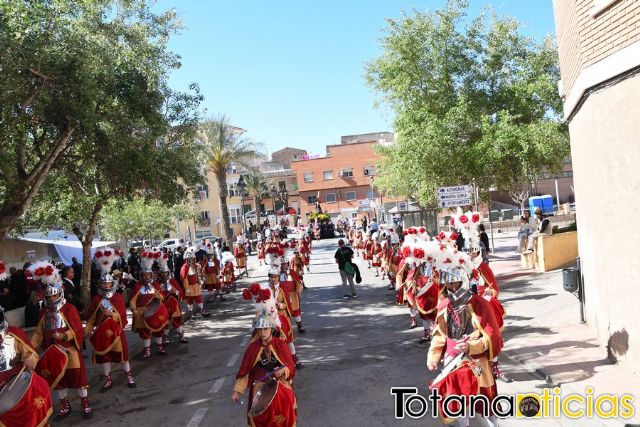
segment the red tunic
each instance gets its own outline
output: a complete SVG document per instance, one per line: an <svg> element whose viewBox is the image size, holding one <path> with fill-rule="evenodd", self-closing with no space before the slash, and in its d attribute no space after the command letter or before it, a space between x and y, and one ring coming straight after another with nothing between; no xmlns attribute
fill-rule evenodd
<svg viewBox="0 0 640 427"><path fill-rule="evenodd" d="M124 362L128 361L128 345L124 331L128 323L126 308L123 296L116 292L109 300L109 302L118 314L119 318L118 322L120 326L120 345L116 345L112 350L105 354L99 355L93 352L93 363ZM89 309L89 319L88 324L90 327L95 326L100 326L102 322L106 320L106 316L102 313L100 306L104 297L100 295L96 295L92 299Z"/></svg>

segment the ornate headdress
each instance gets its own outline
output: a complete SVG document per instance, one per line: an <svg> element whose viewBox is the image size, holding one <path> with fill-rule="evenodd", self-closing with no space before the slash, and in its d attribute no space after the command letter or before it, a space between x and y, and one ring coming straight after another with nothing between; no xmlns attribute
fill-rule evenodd
<svg viewBox="0 0 640 427"><path fill-rule="evenodd" d="M277 303L275 298L268 284L253 283L247 288L243 290L242 295L245 300L254 302L256 310L256 314L253 323L253 329L266 328L279 328L281 324L278 314Z"/></svg>
<svg viewBox="0 0 640 427"><path fill-rule="evenodd" d="M0 281L2 281L6 279L8 275L7 276L6 270L6 266L4 262L0 260Z"/></svg>
<svg viewBox="0 0 640 427"><path fill-rule="evenodd" d="M153 266L154 262L158 261L162 255L162 253L158 251L156 252L149 251L145 251L141 253L141 257L142 273L149 273L153 272Z"/></svg>
<svg viewBox="0 0 640 427"><path fill-rule="evenodd" d="M119 250L108 247L104 247L103 249L96 251L94 255L94 259L96 266L100 269L103 274L111 272L111 268L115 260L119 258L121 254Z"/></svg>
<svg viewBox="0 0 640 427"><path fill-rule="evenodd" d="M57 268L52 264L46 261L40 261L31 265L28 270L30 271L32 275L34 280L39 280L43 284L48 286L55 285L62 285L62 279Z"/></svg>

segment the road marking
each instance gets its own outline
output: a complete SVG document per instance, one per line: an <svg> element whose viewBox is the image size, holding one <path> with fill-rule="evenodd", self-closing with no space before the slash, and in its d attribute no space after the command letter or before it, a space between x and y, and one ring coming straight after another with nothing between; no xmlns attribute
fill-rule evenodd
<svg viewBox="0 0 640 427"><path fill-rule="evenodd" d="M195 413L187 425L187 427L198 427L208 410L208 408L199 408Z"/></svg>
<svg viewBox="0 0 640 427"><path fill-rule="evenodd" d="M245 347L250 339L249 335L248 337L247 335L241 342L239 346L240 347Z"/></svg>
<svg viewBox="0 0 640 427"><path fill-rule="evenodd" d="M222 386L224 382L225 378L223 376L215 381L212 387L210 388L209 393L218 393Z"/></svg>
<svg viewBox="0 0 640 427"><path fill-rule="evenodd" d="M235 364L239 358L239 354L233 354L231 358L227 364L227 367L231 367L235 365Z"/></svg>

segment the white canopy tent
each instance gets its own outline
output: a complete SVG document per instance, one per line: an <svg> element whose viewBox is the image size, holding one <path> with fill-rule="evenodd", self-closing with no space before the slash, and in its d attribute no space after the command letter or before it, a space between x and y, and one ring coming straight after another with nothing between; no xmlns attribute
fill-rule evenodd
<svg viewBox="0 0 640 427"><path fill-rule="evenodd" d="M76 236L66 235L60 235L56 233L49 233L45 236L39 233L28 233L23 237L19 237L18 240L49 245L53 245L62 262L67 265L71 265L73 257L76 257L80 262L82 258L82 245ZM112 241L105 241L95 240L92 242L91 255L93 256L97 248L113 245L118 242Z"/></svg>

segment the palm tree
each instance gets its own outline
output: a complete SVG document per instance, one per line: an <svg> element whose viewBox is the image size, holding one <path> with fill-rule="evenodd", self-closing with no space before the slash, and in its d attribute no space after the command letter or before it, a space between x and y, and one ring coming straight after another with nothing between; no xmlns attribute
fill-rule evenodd
<svg viewBox="0 0 640 427"><path fill-rule="evenodd" d="M264 198L268 192L267 184L264 179L264 175L256 168L249 168L248 173L244 177L245 188L250 197L253 199L256 213L256 223L259 228L260 225L260 203Z"/></svg>
<svg viewBox="0 0 640 427"><path fill-rule="evenodd" d="M228 188L226 179L228 167L232 165L246 165L247 160L260 155L254 142L241 136L243 131L230 125L228 119L224 116L208 119L202 126L202 138L206 149L207 161L209 167L214 174L218 182L220 203L225 240L230 243L233 241L233 232L231 228L227 200Z"/></svg>

